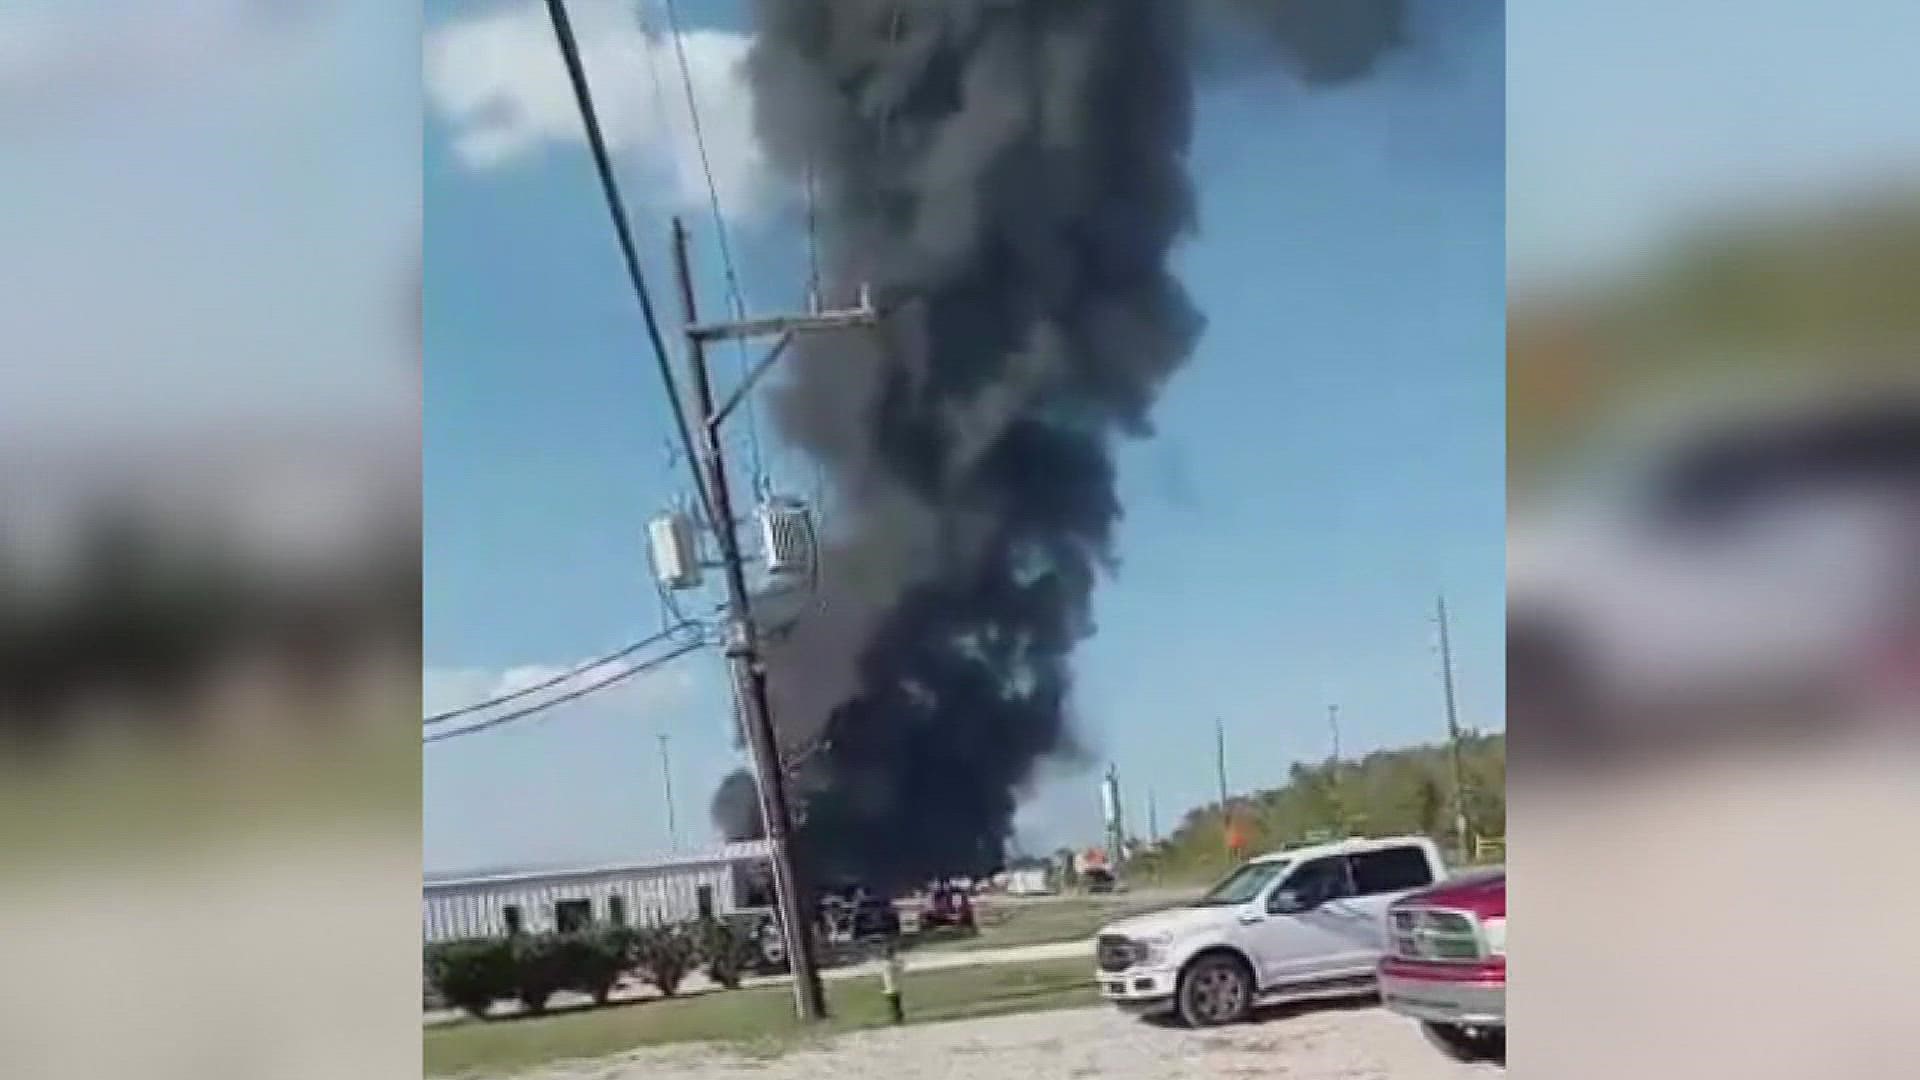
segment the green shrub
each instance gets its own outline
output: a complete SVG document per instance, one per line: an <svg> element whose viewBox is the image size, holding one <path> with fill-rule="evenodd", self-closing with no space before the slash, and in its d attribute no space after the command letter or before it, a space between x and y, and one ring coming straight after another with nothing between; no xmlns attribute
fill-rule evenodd
<svg viewBox="0 0 1920 1080"><path fill-rule="evenodd" d="M483 1018L496 1000L514 996L517 989L515 957L508 941L497 939L468 939L435 944L426 948L426 971L434 990L441 999L477 1018Z"/></svg>
<svg viewBox="0 0 1920 1080"><path fill-rule="evenodd" d="M559 942L566 988L589 995L596 1004L605 1005L613 989L630 966L630 937L618 928L594 930L567 936Z"/></svg>
<svg viewBox="0 0 1920 1080"><path fill-rule="evenodd" d="M710 919L702 922L698 928L701 958L707 975L715 983L727 989L737 989L746 973L760 959L760 949L749 927L737 921Z"/></svg>
<svg viewBox="0 0 1920 1080"><path fill-rule="evenodd" d="M668 925L643 929L634 934L632 959L636 968L666 997L674 996L685 977L698 965L700 958L699 944L694 935L684 927Z"/></svg>
<svg viewBox="0 0 1920 1080"><path fill-rule="evenodd" d="M570 952L567 939L558 935L517 935L511 943L514 994L529 1013L542 1014L553 994L568 987L572 980L569 968Z"/></svg>

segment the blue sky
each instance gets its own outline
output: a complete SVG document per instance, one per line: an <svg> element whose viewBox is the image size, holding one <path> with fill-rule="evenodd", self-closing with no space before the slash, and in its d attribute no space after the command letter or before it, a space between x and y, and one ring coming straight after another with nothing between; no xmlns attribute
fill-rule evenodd
<svg viewBox="0 0 1920 1080"><path fill-rule="evenodd" d="M1507 20L1508 226L1515 283L1618 269L1705 214L1830 198L1856 184L1920 178L1920 132L1896 103L1912 100L1916 88L1911 45L1920 38L1920 6L1903 0L1864 0L1842 5L1810 5L1792 0L1562 0L1514 7Z"/></svg>
<svg viewBox="0 0 1920 1080"><path fill-rule="evenodd" d="M1503 48L1498 24L1441 32L1382 78L1358 88L1308 96L1274 75L1211 85L1201 99L1193 167L1202 200L1202 230L1179 254L1178 270L1210 322L1203 344L1155 410L1159 436L1121 451L1122 571L1099 593L1099 634L1081 651L1077 716L1096 759L1119 764L1131 817L1142 826L1149 787L1164 830L1213 791L1213 718L1227 721L1235 788L1275 785L1294 761L1327 753L1326 704L1340 703L1347 751L1433 739L1444 730L1431 604L1444 587L1455 612L1456 665L1465 722L1503 728L1504 410ZM645 519L685 490L685 468L670 464L662 398L585 153L543 92L533 38L496 23L479 75L432 51L435 31L531 6L429 4L429 84L452 85L429 116L426 141L425 669L429 710L604 652L661 624L642 545ZM671 734L682 842L711 840L704 803L716 779L735 766L718 657L699 654L656 678L503 730L426 748L424 822L427 867L637 855L667 847L656 734ZM732 227L749 294L761 308L792 302L798 238L790 216L746 178L727 188L737 204L768 203ZM687 207L666 140L639 109L624 120L623 174L650 254L661 252L666 213ZM1044 778L1020 824L1029 844L1089 840L1098 826L1097 768ZM804 461L766 446L775 474L804 489L812 480ZM682 6L704 25L732 26L732 3ZM494 132L502 112L459 107L491 93L522 102ZM733 145L723 168L747 178L752 147ZM709 107L725 122L724 79Z"/></svg>

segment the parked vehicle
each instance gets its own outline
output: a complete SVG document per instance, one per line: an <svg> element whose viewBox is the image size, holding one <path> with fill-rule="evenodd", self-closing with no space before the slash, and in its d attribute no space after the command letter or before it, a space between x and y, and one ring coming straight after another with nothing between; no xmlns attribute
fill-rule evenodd
<svg viewBox="0 0 1920 1080"><path fill-rule="evenodd" d="M1046 866L1026 867L1008 872L1005 890L1007 894L1015 896L1032 896L1051 895L1057 892L1052 874Z"/></svg>
<svg viewBox="0 0 1920 1080"><path fill-rule="evenodd" d="M975 924L973 904L967 890L947 883L941 883L930 890L920 915L919 924L921 928L944 927L973 928Z"/></svg>
<svg viewBox="0 0 1920 1080"><path fill-rule="evenodd" d="M819 920L829 942L850 942L899 936L901 930L901 921L897 910L891 900L860 885L850 885L822 895L819 904Z"/></svg>
<svg viewBox="0 0 1920 1080"><path fill-rule="evenodd" d="M1386 947L1385 916L1389 904L1446 876L1438 846L1423 836L1376 839L1353 839L1280 851L1246 862L1192 905L1122 920L1103 929L1096 941L1097 977L1105 1000L1141 1014L1173 1013L1190 1026L1222 1025L1244 1019L1255 1006L1366 994L1376 989L1377 964Z"/></svg>
<svg viewBox="0 0 1920 1080"><path fill-rule="evenodd" d="M1419 1021L1431 1042L1457 1061L1505 1061L1506 910L1504 869L1471 873L1395 902L1388 912L1389 952L1380 962L1379 977L1382 999L1389 1009Z"/></svg>

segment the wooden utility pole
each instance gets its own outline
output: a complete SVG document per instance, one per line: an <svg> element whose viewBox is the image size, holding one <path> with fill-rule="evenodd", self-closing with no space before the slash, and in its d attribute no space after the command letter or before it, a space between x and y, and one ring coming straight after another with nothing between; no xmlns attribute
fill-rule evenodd
<svg viewBox="0 0 1920 1080"><path fill-rule="evenodd" d="M1226 765L1226 749L1224 720L1216 717L1216 765L1219 799L1224 813L1228 803L1229 795Z"/></svg>
<svg viewBox="0 0 1920 1080"><path fill-rule="evenodd" d="M1226 744L1223 718L1216 717L1216 766L1220 804L1222 812L1223 842L1229 861L1235 856L1236 836L1230 805L1226 765Z"/></svg>
<svg viewBox="0 0 1920 1080"><path fill-rule="evenodd" d="M1331 740L1329 764L1327 770L1327 791L1334 821L1333 827L1337 836L1345 837L1350 829L1342 794L1341 781L1341 746L1339 717L1340 709L1339 704L1331 704L1327 707Z"/></svg>
<svg viewBox="0 0 1920 1080"><path fill-rule="evenodd" d="M1471 856L1471 837L1465 806L1466 797L1450 644L1449 622L1444 594L1440 594L1437 601L1437 612L1451 769L1454 790L1456 839L1463 858Z"/></svg>
<svg viewBox="0 0 1920 1080"><path fill-rule="evenodd" d="M826 1001L815 956L802 876L796 867L791 842L793 825L784 770L772 718L757 625L753 616L723 453L721 423L797 332L871 324L877 317L864 301L859 310L701 325L699 321L686 227L677 217L673 223L673 257L683 303L687 356L692 378L698 451L709 504L704 508L719 548L726 583L728 606L727 658L755 769L782 931L792 974L797 1013L804 1022L826 1017ZM705 351L708 341L761 337L776 334L782 341L725 406L716 407Z"/></svg>

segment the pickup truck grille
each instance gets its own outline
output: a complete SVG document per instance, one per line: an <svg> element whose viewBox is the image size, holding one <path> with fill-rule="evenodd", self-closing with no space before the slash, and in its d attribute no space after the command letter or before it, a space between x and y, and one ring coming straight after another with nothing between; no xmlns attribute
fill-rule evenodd
<svg viewBox="0 0 1920 1080"><path fill-rule="evenodd" d="M1096 941L1096 960L1098 968L1104 972L1115 973L1125 971L1134 966L1138 955L1137 948L1133 942L1123 936L1111 935L1102 935Z"/></svg>
<svg viewBox="0 0 1920 1080"><path fill-rule="evenodd" d="M1408 960L1470 963L1479 962L1487 957L1486 944L1478 919L1470 913L1427 908L1412 907L1394 909L1389 912L1389 933L1391 950L1394 955Z"/></svg>

